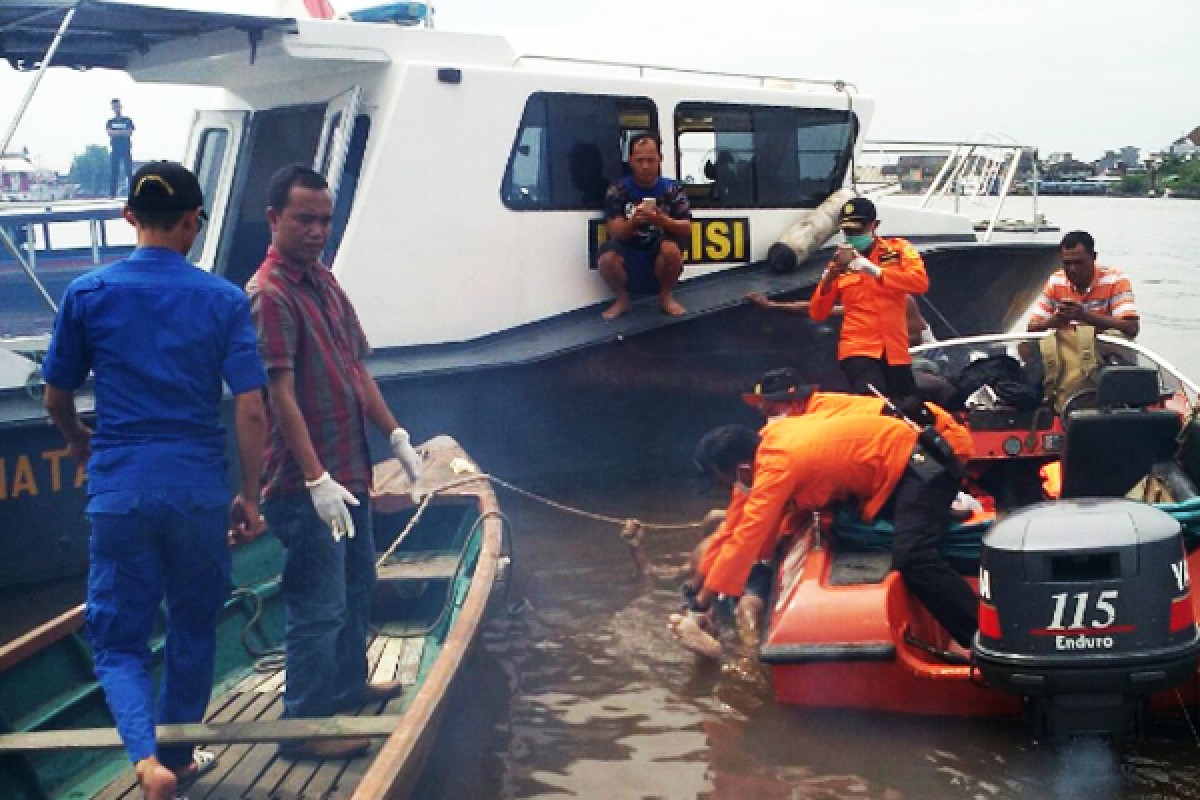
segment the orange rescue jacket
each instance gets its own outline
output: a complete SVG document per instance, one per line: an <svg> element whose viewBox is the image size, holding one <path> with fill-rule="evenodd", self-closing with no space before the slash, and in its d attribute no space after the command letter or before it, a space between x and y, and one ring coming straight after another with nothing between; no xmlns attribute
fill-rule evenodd
<svg viewBox="0 0 1200 800"><path fill-rule="evenodd" d="M773 543L789 501L798 512L813 511L847 499L860 502L863 519L872 520L902 477L916 442L917 432L904 422L878 413L872 414L831 416L819 412L778 420L765 427L755 460L753 487L735 519L726 518L726 538L713 556L705 578L705 588L727 595L741 595L751 568L768 542ZM934 411L949 443L961 458L971 457L970 434L944 412ZM883 401L862 398L879 404Z"/></svg>
<svg viewBox="0 0 1200 800"><path fill-rule="evenodd" d="M910 364L907 324L906 295L922 295L929 289L929 282L921 256L909 242L900 238L877 238L867 259L884 270L879 280L862 272L852 272L841 275L828 287L822 279L810 299L809 314L813 320L824 321L839 301L844 310L838 349L839 360L854 356L885 359L889 365Z"/></svg>

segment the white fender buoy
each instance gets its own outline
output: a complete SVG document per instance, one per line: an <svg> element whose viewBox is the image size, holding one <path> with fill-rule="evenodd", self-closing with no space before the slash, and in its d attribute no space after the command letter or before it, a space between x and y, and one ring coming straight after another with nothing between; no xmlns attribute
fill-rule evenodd
<svg viewBox="0 0 1200 800"><path fill-rule="evenodd" d="M838 219L842 206L857 194L850 188L842 188L832 194L803 219L792 225L768 250L767 259L770 269L774 272L790 272L825 244L838 230Z"/></svg>

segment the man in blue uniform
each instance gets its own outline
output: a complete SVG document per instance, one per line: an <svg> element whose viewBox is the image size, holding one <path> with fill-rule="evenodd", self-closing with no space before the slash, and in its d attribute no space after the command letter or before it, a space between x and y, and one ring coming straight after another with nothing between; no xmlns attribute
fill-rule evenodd
<svg viewBox="0 0 1200 800"><path fill-rule="evenodd" d="M691 212L686 193L679 183L661 176L661 140L656 133L642 133L633 137L630 144L629 164L632 174L613 184L605 195L605 214L608 240L598 256L597 269L617 299L603 315L607 319L614 319L631 308L630 294L659 294L661 308L668 315L679 316L686 310L672 295L683 269L683 251L691 231Z"/></svg>
<svg viewBox="0 0 1200 800"><path fill-rule="evenodd" d="M121 103L118 98L113 98L110 105L114 116L106 122L106 131L110 141L110 197L116 197L119 185L119 177L122 173L128 180L132 174L131 138L135 128L132 119L123 115Z"/></svg>
<svg viewBox="0 0 1200 800"><path fill-rule="evenodd" d="M177 163L155 162L133 176L124 216L137 229L138 247L129 258L74 279L65 292L44 366L46 408L78 463L87 459L89 477L90 567L85 619L94 650L95 672L147 800L173 799L179 779L195 769L191 746L156 747L155 724L200 722L213 684L216 622L230 589L230 543L258 536L263 527L258 508L260 466L265 436L265 413L260 391L266 382L247 299L237 286L192 266L184 259L204 221L203 196L195 176ZM242 493L232 502L233 530L226 478L225 433L219 421L223 381L235 396ZM165 591L168 611L164 670L156 708L148 642ZM95 373L95 435L76 416L75 395L90 372Z"/></svg>

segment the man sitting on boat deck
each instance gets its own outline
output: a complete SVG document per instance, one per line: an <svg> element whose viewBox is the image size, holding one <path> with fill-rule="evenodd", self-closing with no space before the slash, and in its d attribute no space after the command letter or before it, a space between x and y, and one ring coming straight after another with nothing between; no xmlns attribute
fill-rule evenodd
<svg viewBox="0 0 1200 800"><path fill-rule="evenodd" d="M1060 257L1063 268L1052 274L1034 307L1028 326L1030 332L1089 325L1098 331L1115 330L1132 339L1138 335L1140 328L1139 316L1131 284L1126 274L1118 268L1097 265L1094 238L1085 231L1074 231L1065 235L1060 244Z"/></svg>
<svg viewBox="0 0 1200 800"><path fill-rule="evenodd" d="M661 175L661 140L657 133L636 134L630 142L629 163L632 173L610 186L605 197L607 239L598 256L597 269L617 299L602 315L607 319L614 319L632 308L631 294L658 294L661 308L667 314L677 316L685 313L685 308L674 298L673 291L683 271L683 251L691 232L691 212L686 193L680 184Z"/></svg>
<svg viewBox="0 0 1200 800"><path fill-rule="evenodd" d="M189 746L156 747L155 724L201 722L212 691L218 615L231 590L230 540L254 538L263 528L258 508L259 474L266 424L261 392L266 380L245 295L229 282L194 267L184 259L204 221L202 190L195 176L179 164L156 161L134 174L124 216L137 230L138 248L126 259L76 278L66 290L43 368L46 407L77 461L88 459L88 514L91 530L86 626L94 649L95 672L145 796L150 800L174 798L178 781L199 768ZM236 531L229 532L229 492L226 485L225 434L219 419L223 380L234 394L242 492L232 505ZM156 710L149 643L165 591L167 606L164 675ZM90 371L94 372L97 425L94 437L76 415L74 397Z"/></svg>
<svg viewBox="0 0 1200 800"><path fill-rule="evenodd" d="M894 529L893 568L899 571L909 589L963 648L969 647L976 628L976 598L968 583L941 556L937 544L950 525L950 506L959 485L955 465L942 466L930 451L918 442L918 434L907 422L877 413L873 414L849 413L834 416L816 412L776 420L765 427L751 463L743 454L718 452L713 457L724 462L740 456L739 473L752 468L753 482L738 519L726 521L730 532L715 554L691 607L691 613L704 615L718 595L739 596L763 548L776 535L785 511L790 507L801 513L852 500L859 503L864 521L872 521L886 505L891 507ZM973 454L970 433L938 408L928 410L958 459L964 462ZM746 436L721 435L723 440L740 441Z"/></svg>
<svg viewBox="0 0 1200 800"><path fill-rule="evenodd" d="M367 420L388 437L391 449L415 486L422 463L362 362L370 349L353 307L330 270L320 260L330 233L333 215L332 196L321 173L296 164L282 169L270 180L267 215L273 239L264 261L246 287L258 329L260 351L269 376L269 434L264 467L264 512L269 528L287 548L282 582L287 616L285 712L286 717L321 717L364 702L389 699L402 691L398 681L368 685L366 648L370 601L377 578L369 496L371 465L366 436ZM364 752L371 745L368 739L304 742L280 748L292 756L346 757Z"/></svg>
<svg viewBox="0 0 1200 800"><path fill-rule="evenodd" d="M917 395L917 390L911 368L907 297L928 291L929 283L921 257L909 242L900 238L884 238L877 235L879 223L875 205L867 198L855 197L842 208L839 224L846 243L839 247L813 293L808 310L813 320L822 321L829 317L836 303L840 303L844 310L838 347L839 363L853 393L870 394L867 385L872 384L893 399Z"/></svg>

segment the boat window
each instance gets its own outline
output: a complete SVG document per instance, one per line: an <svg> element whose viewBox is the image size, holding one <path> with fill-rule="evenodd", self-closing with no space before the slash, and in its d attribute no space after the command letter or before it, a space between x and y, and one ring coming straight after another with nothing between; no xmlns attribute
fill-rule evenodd
<svg viewBox="0 0 1200 800"><path fill-rule="evenodd" d="M602 210L607 186L625 174L629 142L636 134L657 129L657 113L654 105L648 98L537 92L528 99L510 155L501 190L502 199L506 206L515 210Z"/></svg>
<svg viewBox="0 0 1200 800"><path fill-rule="evenodd" d="M233 224L226 224L221 231L223 257L219 258L219 273L237 285L244 285L261 264L270 243L270 233L266 217L268 183L277 170L291 164L311 164L320 141L326 110L325 105L307 105L256 112L251 118L246 138L246 144L242 146L230 199L232 209L225 219Z"/></svg>
<svg viewBox="0 0 1200 800"><path fill-rule="evenodd" d="M788 207L814 208L843 183L858 125L849 112L840 110L750 106L704 103L684 103L676 106L677 169L693 207L762 208Z"/></svg>
<svg viewBox="0 0 1200 800"><path fill-rule="evenodd" d="M326 126L327 131L325 140L322 144L321 151L323 154L321 162L317 170L323 175L328 176L330 165L335 149L335 141L340 133L343 114L339 111L331 118Z"/></svg>
<svg viewBox="0 0 1200 800"><path fill-rule="evenodd" d="M331 232L324 256L325 263L332 264L343 237L360 177L370 126L370 119L367 114L356 115L335 199Z"/></svg>
<svg viewBox="0 0 1200 800"><path fill-rule="evenodd" d="M193 169L199 181L205 201L207 212L212 213L212 205L225 157L230 133L227 128L209 128L202 133ZM205 225L200 230L188 255L189 259L196 260L203 253L204 243L211 225Z"/></svg>

